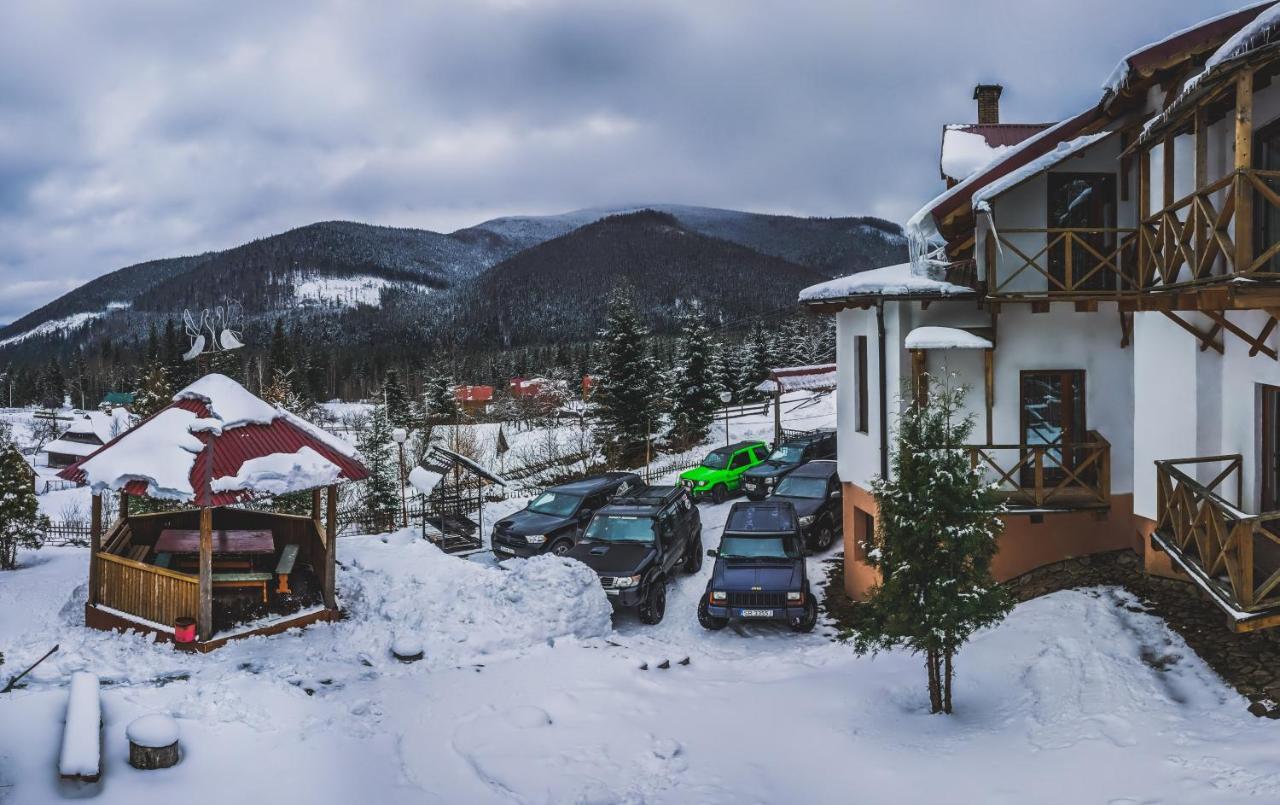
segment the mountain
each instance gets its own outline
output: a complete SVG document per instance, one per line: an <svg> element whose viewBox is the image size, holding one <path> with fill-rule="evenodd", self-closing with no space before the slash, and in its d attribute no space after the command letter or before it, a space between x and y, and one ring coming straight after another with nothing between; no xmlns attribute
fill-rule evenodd
<svg viewBox="0 0 1280 805"><path fill-rule="evenodd" d="M898 226L873 218L800 218L677 205L660 205L638 214L635 207L581 210L560 215L499 218L450 233L338 221L315 223L218 252L144 262L103 275L0 329L0 360L34 366L79 344L140 342L150 327L175 319L183 311L236 300L244 309L246 334L257 337L279 316L317 333L341 333L344 339L380 354L385 339L395 340L397 352L430 343L452 348L468 344L510 346L588 337L598 326L608 278L630 282L655 328L665 328L678 301L698 297L726 321L775 307L807 283L905 259L905 241Z"/></svg>

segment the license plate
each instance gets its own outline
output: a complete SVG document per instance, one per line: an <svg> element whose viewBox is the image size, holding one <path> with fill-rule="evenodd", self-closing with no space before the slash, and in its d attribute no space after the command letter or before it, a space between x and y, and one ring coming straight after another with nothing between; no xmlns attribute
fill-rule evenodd
<svg viewBox="0 0 1280 805"><path fill-rule="evenodd" d="M770 609L743 609L741 612L741 616L745 618L750 618L757 617L766 618L773 617L774 611Z"/></svg>
<svg viewBox="0 0 1280 805"><path fill-rule="evenodd" d="M512 550L503 546L499 545L494 545L493 549L495 553L512 554L513 552Z"/></svg>

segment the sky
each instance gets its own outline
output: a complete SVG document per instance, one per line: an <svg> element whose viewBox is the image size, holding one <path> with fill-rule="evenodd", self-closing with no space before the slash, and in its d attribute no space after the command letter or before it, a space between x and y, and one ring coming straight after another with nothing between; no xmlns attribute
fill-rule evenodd
<svg viewBox="0 0 1280 805"><path fill-rule="evenodd" d="M974 120L973 84L1003 83L1002 120L1046 123L1096 103L1103 81L1124 53L1202 19L1245 4L1244 0L879 0L629 0L478 0L399 2L332 0L190 3L137 1L6 0L0 6L0 325L96 276L141 261L224 248L319 220L339 219L449 231L503 215L556 213L585 207L667 202L799 215L876 215L900 222L941 189L937 165L941 125Z"/></svg>

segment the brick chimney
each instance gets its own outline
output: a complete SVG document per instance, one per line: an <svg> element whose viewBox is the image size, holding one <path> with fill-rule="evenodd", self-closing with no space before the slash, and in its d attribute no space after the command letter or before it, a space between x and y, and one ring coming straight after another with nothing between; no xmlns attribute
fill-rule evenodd
<svg viewBox="0 0 1280 805"><path fill-rule="evenodd" d="M1001 85L995 84L980 84L975 87L973 98L977 101L978 111L977 123L982 124L999 124L999 99L1003 89Z"/></svg>

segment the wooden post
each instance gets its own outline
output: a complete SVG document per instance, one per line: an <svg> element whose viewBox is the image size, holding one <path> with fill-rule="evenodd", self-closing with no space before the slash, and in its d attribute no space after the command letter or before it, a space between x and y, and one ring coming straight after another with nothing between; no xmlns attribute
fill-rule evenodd
<svg viewBox="0 0 1280 805"><path fill-rule="evenodd" d="M994 349L985 349L984 354L985 404L986 441L989 445L994 444L993 431L994 378Z"/></svg>
<svg viewBox="0 0 1280 805"><path fill-rule="evenodd" d="M321 501L321 492L318 487L317 489L312 490L311 503L311 519L315 522L318 534L322 528Z"/></svg>
<svg viewBox="0 0 1280 805"><path fill-rule="evenodd" d="M1246 273L1253 260L1253 192L1247 180L1238 172L1252 169L1253 107L1253 69L1244 69L1238 74L1236 82L1235 155L1234 166L1237 172L1235 183L1236 202L1234 216L1236 253L1234 257L1234 273Z"/></svg>
<svg viewBox="0 0 1280 805"><path fill-rule="evenodd" d="M775 447L781 443L782 434L780 408L781 390L781 382L775 381L776 385L776 389L773 396L774 420L774 437L773 441Z"/></svg>
<svg viewBox="0 0 1280 805"><path fill-rule="evenodd" d="M1176 152L1173 133L1167 133L1162 142L1162 210L1167 211L1174 203L1175 158ZM1160 223L1161 241L1161 250L1166 255L1172 255L1177 253L1177 246L1180 234L1175 227L1167 226L1165 222L1167 218L1162 214ZM1169 277L1170 281L1178 281L1176 276Z"/></svg>
<svg viewBox="0 0 1280 805"><path fill-rule="evenodd" d="M98 554L101 550L102 534L102 502L100 494L93 494L91 498L91 534L88 603L95 606L99 599L99 565Z"/></svg>
<svg viewBox="0 0 1280 805"><path fill-rule="evenodd" d="M1195 183L1194 192L1198 192L1208 184L1208 160L1207 156L1208 136L1208 124L1206 107L1202 105L1197 107L1194 115L1195 149L1194 159ZM1206 220L1200 220L1194 223L1194 244L1193 251L1196 263L1192 268L1193 277L1197 274L1205 247L1209 228L1214 223ZM1202 214L1197 204L1193 204L1188 214L1199 219Z"/></svg>
<svg viewBox="0 0 1280 805"><path fill-rule="evenodd" d="M127 520L129 515L129 497L127 493L121 490L119 498L119 519L123 520Z"/></svg>
<svg viewBox="0 0 1280 805"><path fill-rule="evenodd" d="M336 563L337 515L337 485L331 485L327 487L326 496L327 509L326 513L325 548L324 564L321 575L323 595L325 607L332 610L337 609L335 590Z"/></svg>
<svg viewBox="0 0 1280 805"><path fill-rule="evenodd" d="M916 401L918 405L923 406L927 398L926 353L923 349L911 349L913 383Z"/></svg>
<svg viewBox="0 0 1280 805"><path fill-rule="evenodd" d="M1138 177L1139 233L1138 248L1139 282L1144 287L1149 285L1154 277L1155 255L1151 254L1149 240L1146 229L1146 223L1151 214L1150 173L1150 149L1142 148L1139 153L1138 166Z"/></svg>
<svg viewBox="0 0 1280 805"><path fill-rule="evenodd" d="M1254 575L1254 549L1255 530L1257 526L1250 522L1238 522L1233 528L1234 533L1226 536L1229 538L1234 537L1238 558L1238 571L1240 579L1239 589L1235 591L1241 609L1249 610L1255 604L1254 595L1255 582Z"/></svg>
<svg viewBox="0 0 1280 805"><path fill-rule="evenodd" d="M200 641L209 640L213 635L212 588L212 509L207 506L200 508L199 525L199 558L198 585L199 607L197 621L197 629Z"/></svg>

